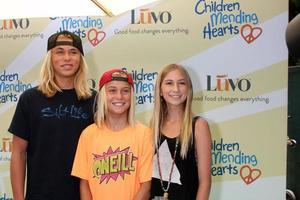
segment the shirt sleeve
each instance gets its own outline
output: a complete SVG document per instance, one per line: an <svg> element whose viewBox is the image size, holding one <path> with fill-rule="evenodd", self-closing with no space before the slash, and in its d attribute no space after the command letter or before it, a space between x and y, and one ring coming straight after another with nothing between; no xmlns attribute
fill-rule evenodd
<svg viewBox="0 0 300 200"><path fill-rule="evenodd" d="M30 97L27 95L29 95L25 90L25 92L21 94L19 100L17 104L16 109L14 114L10 125L8 131L13 134L27 141L29 140L30 130L30 105L29 101Z"/></svg>
<svg viewBox="0 0 300 200"><path fill-rule="evenodd" d="M139 175L140 183L146 182L151 180L152 176L153 155L153 143L151 135L151 132L149 128L146 128L144 133L144 137L142 139L142 151L139 169Z"/></svg>
<svg viewBox="0 0 300 200"><path fill-rule="evenodd" d="M71 175L78 177L82 179L88 180L88 169L89 169L88 165L88 161L87 150L88 144L86 130L84 130L79 139L75 156L72 170Z"/></svg>

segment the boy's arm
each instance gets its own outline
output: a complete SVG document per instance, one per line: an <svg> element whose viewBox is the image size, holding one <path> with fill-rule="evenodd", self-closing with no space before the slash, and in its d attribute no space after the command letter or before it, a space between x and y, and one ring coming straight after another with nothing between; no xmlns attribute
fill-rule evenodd
<svg viewBox="0 0 300 200"><path fill-rule="evenodd" d="M148 182L141 183L141 186L135 198L133 199L136 200L148 200L150 197L151 181L146 181Z"/></svg>
<svg viewBox="0 0 300 200"><path fill-rule="evenodd" d="M19 137L14 135L13 137L12 146L12 150L10 168L10 175L13 194L13 196L14 200L24 200L24 189L25 181L26 161L26 154L28 142L25 140Z"/></svg>
<svg viewBox="0 0 300 200"><path fill-rule="evenodd" d="M88 182L87 180L81 179L80 180L80 199L83 200L92 200L92 197Z"/></svg>

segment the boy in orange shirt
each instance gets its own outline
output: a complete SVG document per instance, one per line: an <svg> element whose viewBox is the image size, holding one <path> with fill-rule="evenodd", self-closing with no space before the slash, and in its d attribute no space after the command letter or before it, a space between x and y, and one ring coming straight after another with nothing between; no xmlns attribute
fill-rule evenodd
<svg viewBox="0 0 300 200"><path fill-rule="evenodd" d="M81 199L84 200L108 200L115 199L130 200L149 199L150 195L150 183L152 172L152 161L153 151L151 134L149 129L143 125L134 121L134 107L135 109L133 86L133 80L130 74L125 71L118 69L114 69L108 71L103 74L100 80L97 104L97 110L95 116L95 123L86 128L83 132L79 141L75 158L73 165L72 175L81 178L80 187Z"/></svg>

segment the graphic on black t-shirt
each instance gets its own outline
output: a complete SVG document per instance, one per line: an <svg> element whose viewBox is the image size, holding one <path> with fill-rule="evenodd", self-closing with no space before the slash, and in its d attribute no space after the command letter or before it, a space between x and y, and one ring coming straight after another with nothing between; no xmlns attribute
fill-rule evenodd
<svg viewBox="0 0 300 200"><path fill-rule="evenodd" d="M59 119L62 118L68 118L83 119L87 119L89 115L86 113L84 111L82 107L77 107L74 105L69 105L65 106L61 104L57 107L47 107L42 109L41 111L42 117L55 117Z"/></svg>

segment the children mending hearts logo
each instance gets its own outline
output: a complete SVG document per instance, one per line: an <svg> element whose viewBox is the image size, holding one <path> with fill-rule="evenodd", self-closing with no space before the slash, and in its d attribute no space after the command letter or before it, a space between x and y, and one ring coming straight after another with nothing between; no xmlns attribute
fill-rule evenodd
<svg viewBox="0 0 300 200"><path fill-rule="evenodd" d="M258 179L261 175L261 170L257 169L253 169L249 166L247 165L245 165L241 167L240 171L240 175L243 181L248 185L252 183Z"/></svg>
<svg viewBox="0 0 300 200"><path fill-rule="evenodd" d="M245 41L249 44L251 43L259 37L262 33L262 28L258 27L253 27L249 24L246 24L241 27L241 32L240 30L241 35Z"/></svg>
<svg viewBox="0 0 300 200"><path fill-rule="evenodd" d="M90 43L94 46L96 46L102 41L103 41L106 36L106 33L103 31L97 31L97 30L93 28L94 29L90 29L88 32L88 39Z"/></svg>

